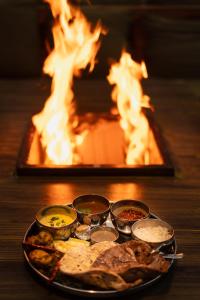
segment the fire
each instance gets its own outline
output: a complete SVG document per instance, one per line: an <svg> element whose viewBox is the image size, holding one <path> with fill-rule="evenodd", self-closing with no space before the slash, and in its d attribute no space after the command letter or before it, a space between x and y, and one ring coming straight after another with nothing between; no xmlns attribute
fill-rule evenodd
<svg viewBox="0 0 200 300"><path fill-rule="evenodd" d="M64 164L73 164L79 162L79 158L76 152L76 146L83 141L85 132L81 132L81 136L74 133L73 129L77 124L77 118L75 114L75 109L73 101L73 77L80 75L82 69L90 65L90 71L94 69L96 55L100 46L99 38L101 33L105 33L99 22L94 29L93 29L84 16L79 10L70 6L66 0L44 0L50 4L54 20L53 32L54 44L54 49L47 58L44 65L44 72L52 77L51 95L47 100L42 111L33 117L33 122L37 130L41 137L41 141L42 145L46 151L46 159L45 163Z"/></svg>
<svg viewBox="0 0 200 300"><path fill-rule="evenodd" d="M95 65L95 58L100 46L99 37L105 31L99 22L94 29L79 10L69 5L67 0L45 0L50 5L54 19L54 24L53 28L54 48L46 60L43 68L44 72L52 77L51 94L47 100L43 109L41 112L33 116L33 122L40 136L40 140L43 148L46 152L44 164L71 165L82 163L79 150L79 146L84 140L90 127L86 125L83 130L78 133L74 130L79 126L79 120L75 110L73 88L73 80L74 76L80 76L82 70L89 66L89 70L92 71ZM149 98L143 94L142 88L140 82L142 78L147 78L147 71L144 63L139 64L132 60L131 55L124 51L119 62L112 65L108 77L109 83L114 85L112 93L112 98L116 105L117 110L120 117L120 125L123 130L127 145L125 162L129 165L148 163L148 146L149 124L142 110L143 107L149 107Z"/></svg>
<svg viewBox="0 0 200 300"><path fill-rule="evenodd" d="M117 109L120 116L120 124L124 132L127 143L126 156L126 164L130 165L143 163L147 163L148 157L147 157L149 126L147 119L142 110L143 107L149 107L149 97L143 94L142 87L140 82L142 78L147 78L147 71L144 62L140 64L137 63L132 59L130 54L124 51L123 52L119 62L114 63L111 67L110 72L107 78L110 84L114 85L112 92L112 99L117 105Z"/></svg>

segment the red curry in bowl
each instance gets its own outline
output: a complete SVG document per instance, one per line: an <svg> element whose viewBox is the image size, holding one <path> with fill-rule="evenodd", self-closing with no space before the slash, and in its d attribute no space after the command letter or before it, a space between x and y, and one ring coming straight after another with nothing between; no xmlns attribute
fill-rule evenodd
<svg viewBox="0 0 200 300"><path fill-rule="evenodd" d="M150 213L149 214L149 209L147 205L142 202L136 200L126 199L125 200L121 200L112 204L111 209L111 214L114 225L116 226L118 230L126 234L130 234L131 232L131 228L132 224L138 220L148 218Z"/></svg>
<svg viewBox="0 0 200 300"><path fill-rule="evenodd" d="M130 221L134 221L140 219L145 218L146 214L142 211L140 211L137 209L136 209L129 207L124 207L124 208L118 215L117 214L118 218Z"/></svg>

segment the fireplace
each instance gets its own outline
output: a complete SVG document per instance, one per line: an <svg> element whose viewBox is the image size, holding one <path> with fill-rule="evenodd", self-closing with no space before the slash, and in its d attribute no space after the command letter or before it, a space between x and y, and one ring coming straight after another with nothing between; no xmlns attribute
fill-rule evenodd
<svg viewBox="0 0 200 300"><path fill-rule="evenodd" d="M174 171L171 161L161 134L154 121L150 99L142 90L141 80L148 77L145 62L135 62L129 52L123 49L119 60L113 62L108 69L107 84L112 86L111 98L113 102L113 106L109 113L91 113L79 114L76 110L74 90L74 78L80 76L85 68L92 72L95 67L97 53L100 47L100 36L107 34L107 31L99 21L95 26L90 24L80 10L69 5L68 1L62 0L57 1L48 0L55 20L53 28L54 47L47 58L44 65L44 72L52 77L51 93L46 101L42 111L33 116L32 121L27 131L17 163L17 175L24 175L158 175L173 175ZM97 82L96 91L102 93Z"/></svg>
<svg viewBox="0 0 200 300"><path fill-rule="evenodd" d="M50 176L89 176L94 175L117 176L127 176L131 175L144 176L173 176L175 171L167 145L160 129L156 123L153 114L150 112L146 112L147 118L150 126L149 139L149 145L146 156L147 161L142 164L132 165L126 165L123 159L124 149L124 140L116 119L104 114L95 114L87 116L89 122L93 128L92 133L94 140L86 140L84 145L86 157L84 159L89 161L89 155L93 159L94 163L89 163L73 165L62 165L44 164L44 160L45 154L40 142L40 138L33 124L31 122L28 126L22 142L17 161L16 168L17 175L22 176ZM102 134L100 129L95 131L94 125L100 122L99 128L103 130L110 130L110 134L115 133L115 139L107 143L107 138ZM99 136L100 149L91 146ZM115 147L120 145L121 148L115 153ZM112 153L116 154L112 158L112 165L110 162ZM98 158L100 150L102 156Z"/></svg>

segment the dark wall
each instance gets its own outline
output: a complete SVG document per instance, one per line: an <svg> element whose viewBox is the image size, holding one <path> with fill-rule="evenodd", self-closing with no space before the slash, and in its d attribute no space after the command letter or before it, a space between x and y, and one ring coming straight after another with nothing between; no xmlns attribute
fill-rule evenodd
<svg viewBox="0 0 200 300"><path fill-rule="evenodd" d="M152 77L200 78L200 74L199 70L200 66L200 10L195 12L191 11L181 11L173 11L161 13L154 12L142 14L134 18L130 32L131 48L133 53L139 60L143 59L147 65L149 75Z"/></svg>
<svg viewBox="0 0 200 300"><path fill-rule="evenodd" d="M0 3L0 76L35 76L41 73L42 57L42 46L41 48L39 29L36 5L32 0L29 6L19 1L17 5L12 1L8 0L5 4L3 0Z"/></svg>
<svg viewBox="0 0 200 300"><path fill-rule="evenodd" d="M122 1L118 0L93 0L94 5L91 6L85 5L86 0L81 2L82 8L88 19L94 22L100 18L109 30L108 35L102 39L102 46L98 55L99 63L96 67L94 72L93 77L104 77L108 72L110 58L118 59L121 53L121 49L125 47L132 52L134 58L138 60L144 59L147 65L148 71L151 77L178 77L182 78L191 77L195 78L199 77L200 59L200 1L195 0L187 1L158 1L154 0L142 1L126 0ZM18 77L41 76L42 72L42 64L47 53L45 49L45 40L50 38L51 16L47 5L43 4L41 0L0 0L0 77Z"/></svg>

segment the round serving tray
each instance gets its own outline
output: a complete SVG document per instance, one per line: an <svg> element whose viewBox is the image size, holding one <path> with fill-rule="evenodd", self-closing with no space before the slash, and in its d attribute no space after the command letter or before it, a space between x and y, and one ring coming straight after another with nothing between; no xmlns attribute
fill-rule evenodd
<svg viewBox="0 0 200 300"><path fill-rule="evenodd" d="M67 282L63 283L56 280L51 282L50 283L49 278L42 273L33 265L28 256L26 248L24 250L24 254L25 260L31 269L37 276L39 278L43 281L58 289L71 294L82 296L93 297L104 298L111 297L119 295L125 295L137 292L137 291L142 290L152 285L160 280L165 274L160 275L137 286L128 289L123 291L111 290L104 290L96 287L90 286L86 286L86 283L81 283L73 278L68 276ZM37 233L38 229L36 222L33 222L29 227L26 232L23 240L23 244L27 239L27 237L31 235ZM177 245L175 237L170 245L166 246L164 250L166 254L170 253L171 254L175 254L177 250ZM169 266L168 272L170 271L174 263L174 259L167 259L170 263L170 268ZM151 213L150 218L160 219L159 217ZM123 235L121 237L122 240L127 240L131 238Z"/></svg>

